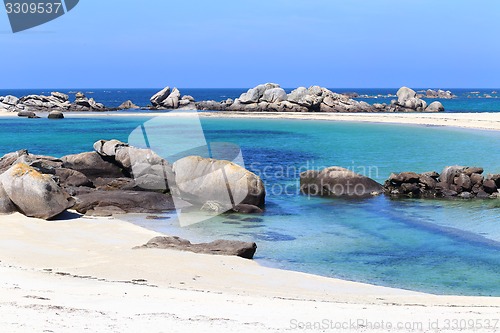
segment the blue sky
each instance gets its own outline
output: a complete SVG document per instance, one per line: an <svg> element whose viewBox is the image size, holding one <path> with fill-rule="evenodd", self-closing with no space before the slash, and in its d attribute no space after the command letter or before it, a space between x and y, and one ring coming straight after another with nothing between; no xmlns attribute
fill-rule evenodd
<svg viewBox="0 0 500 333"><path fill-rule="evenodd" d="M316 84L329 87L361 88L366 87L474 87L500 88L500 19L500 1L425 0L415 1L389 0L255 0L211 1L185 0L179 1L81 0L77 7L59 19L25 32L12 35L4 8L0 8L0 88L119 88L176 86L181 87L248 87L265 82L276 82L285 87L306 86Z"/></svg>

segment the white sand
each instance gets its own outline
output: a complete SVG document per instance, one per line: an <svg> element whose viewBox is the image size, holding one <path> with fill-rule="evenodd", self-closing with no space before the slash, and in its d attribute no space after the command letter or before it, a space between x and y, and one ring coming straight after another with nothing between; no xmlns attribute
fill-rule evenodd
<svg viewBox="0 0 500 333"><path fill-rule="evenodd" d="M500 298L436 296L380 287L261 267L254 262L239 258L211 256L165 250L132 250L133 246L142 245L157 234L122 221L110 219L80 219L58 222L48 222L30 219L16 215L0 216L0 332L82 332L264 332L293 331L299 324L314 325L315 331L333 332L335 327L344 326L344 331L454 331L468 324L466 331L500 331ZM456 114L355 114L237 113L204 112L202 117L267 118L349 121L461 127L477 129L500 130L500 113ZM177 117L180 113L86 113L66 115L70 117L156 116ZM16 117L11 113L0 112L0 117ZM496 329L483 327L496 324Z"/></svg>
<svg viewBox="0 0 500 333"><path fill-rule="evenodd" d="M315 322L324 320L331 326L364 320L365 329L358 327L360 331L369 331L383 322L395 325L407 323L414 328L428 329L429 323L438 320L441 328L445 328L449 320L458 319L477 320L485 326L486 320L499 319L500 298L435 296L344 281L262 267L252 261L234 257L212 256L165 250L132 250L133 246L141 245L158 234L119 220L82 218L73 220L50 222L31 219L16 214L0 217L0 332L54 331L135 332L265 332L286 331L297 326L297 322Z"/></svg>
<svg viewBox="0 0 500 333"><path fill-rule="evenodd" d="M312 120L344 121L351 122L385 123L417 125L432 126L446 126L475 129L490 130L500 130L500 113L287 113L265 112L200 112L196 113L202 117L227 118L281 119ZM193 112L178 111L172 112L132 112L102 112L73 113L69 112L65 113L66 117L153 117L157 116L166 117L193 116ZM16 113L0 111L0 117L17 117ZM37 114L42 117L47 117L45 113Z"/></svg>

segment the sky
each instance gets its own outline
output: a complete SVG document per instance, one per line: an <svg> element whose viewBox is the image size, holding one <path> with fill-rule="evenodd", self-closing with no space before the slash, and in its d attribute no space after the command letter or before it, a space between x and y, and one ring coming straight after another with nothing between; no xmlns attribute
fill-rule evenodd
<svg viewBox="0 0 500 333"><path fill-rule="evenodd" d="M177 1L155 0L81 0L74 9L58 19L24 32L12 34L4 7L0 7L0 89L29 88L157 88L169 85L187 88L244 88L267 82L274 82L288 88L315 85L336 88L393 88L405 85L416 88L500 88L500 1L496 0L407 0L239 0L225 1L187 0Z"/></svg>

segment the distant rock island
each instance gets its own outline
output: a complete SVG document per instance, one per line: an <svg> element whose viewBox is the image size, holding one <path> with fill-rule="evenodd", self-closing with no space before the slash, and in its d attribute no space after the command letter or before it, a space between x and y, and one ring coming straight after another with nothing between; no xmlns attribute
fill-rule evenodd
<svg viewBox="0 0 500 333"><path fill-rule="evenodd" d="M75 99L71 102L68 95L58 92L52 92L50 96L38 95L30 95L19 98L11 95L0 98L0 111L17 112L20 117L38 118L35 112L49 112L51 119L64 119L63 112L96 112L126 110L130 109L163 110L201 110L247 112L440 112L445 110L441 102L435 101L429 104L422 98L439 99L447 99L456 97L452 92L440 90L427 90L425 95L419 94L415 91L407 87L400 88L395 95L396 99L387 104L376 103L370 104L364 101L354 100L359 96L355 93L338 94L320 86L300 87L288 93L276 83L265 83L250 89L238 98L221 101L197 101L190 95L182 95L178 88L165 87L150 98L150 105L142 107L135 104L130 100L123 102L118 108L109 108L80 92L75 93Z"/></svg>

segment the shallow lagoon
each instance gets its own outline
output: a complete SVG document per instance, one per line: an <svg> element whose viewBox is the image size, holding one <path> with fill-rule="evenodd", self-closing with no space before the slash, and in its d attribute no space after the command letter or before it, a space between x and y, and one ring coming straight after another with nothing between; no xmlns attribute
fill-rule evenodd
<svg viewBox="0 0 500 333"><path fill-rule="evenodd" d="M268 191L268 209L263 216L249 216L227 215L185 228L180 228L175 218L154 221L128 216L136 223L198 241L227 238L257 241L258 245L257 260L271 266L387 286L444 294L500 296L500 229L500 203L496 201L447 201L391 200L384 197L353 201L310 198L298 195L297 181L299 172L305 169L337 165L363 172L382 183L392 172L441 170L444 166L457 164L483 166L487 172L500 173L500 133L446 128L394 125L340 123L315 121L231 119L202 119L208 141L236 143L242 148L246 166L263 177ZM130 132L148 118L101 117L96 119L70 118L60 121L17 119L1 119L0 154L27 147L33 153L59 156L91 150L94 140L115 138L126 141Z"/></svg>

